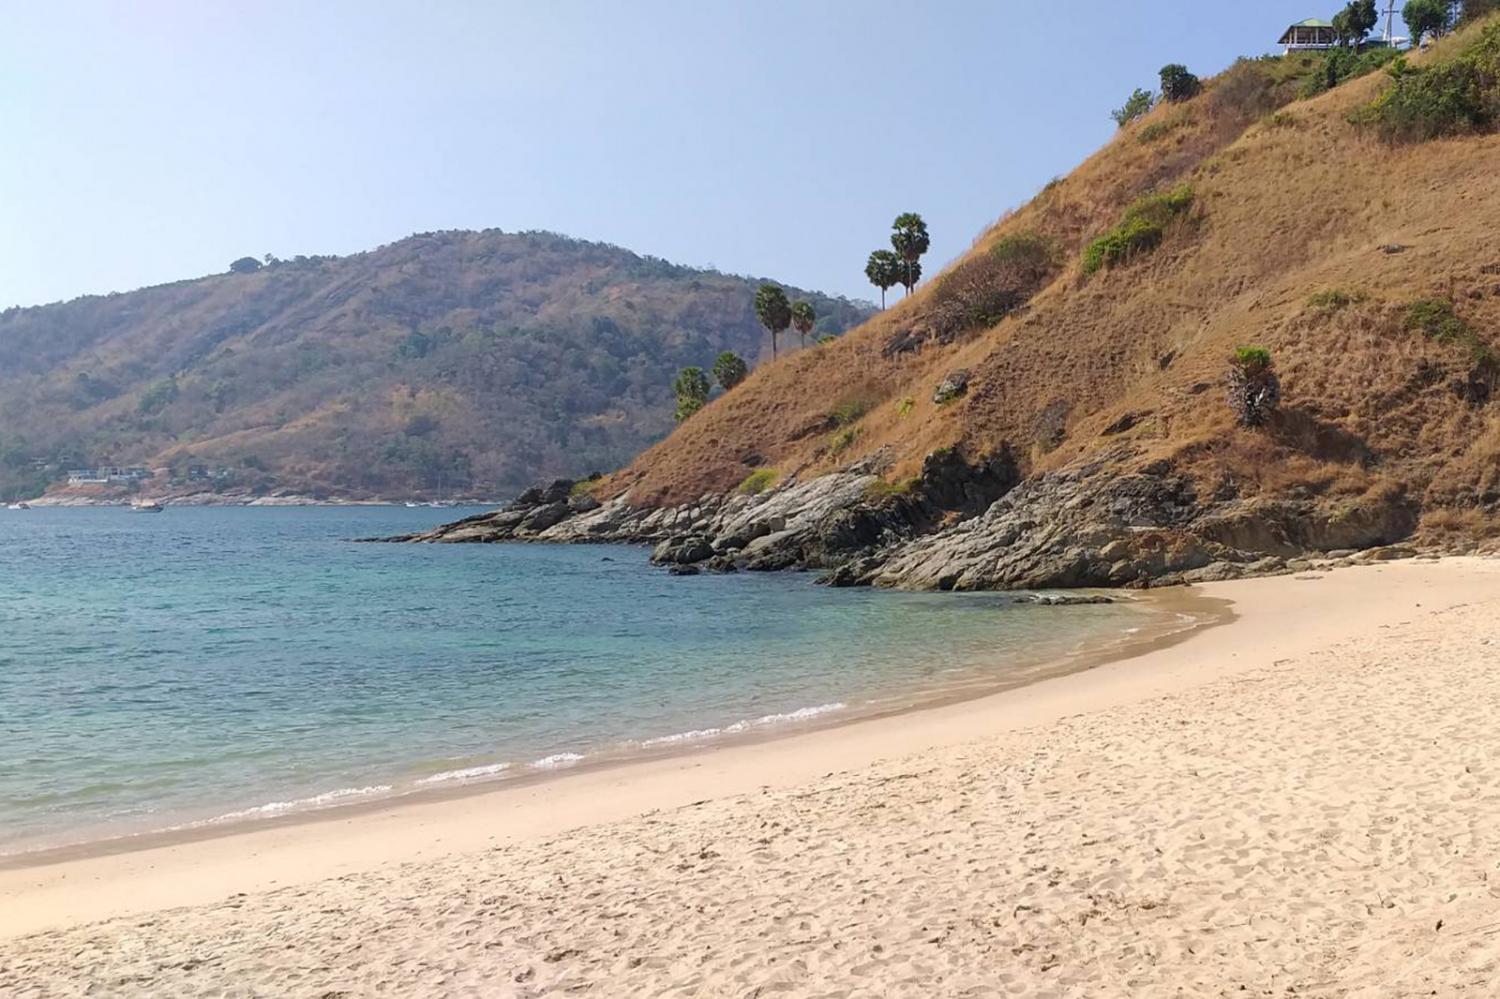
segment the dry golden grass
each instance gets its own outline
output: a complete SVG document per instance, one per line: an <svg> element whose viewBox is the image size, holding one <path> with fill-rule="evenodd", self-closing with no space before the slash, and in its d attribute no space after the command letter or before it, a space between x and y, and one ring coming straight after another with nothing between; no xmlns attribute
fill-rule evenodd
<svg viewBox="0 0 1500 999"><path fill-rule="evenodd" d="M976 241L974 255L1006 235L1034 231L1054 239L1069 263L1023 312L956 342L886 359L880 353L889 338L919 319L936 281L834 343L766 366L614 477L608 488L643 504L679 502L734 487L753 466L773 465L786 474L813 475L880 451L893 481L913 473L931 449L955 444L980 454L1008 444L1030 471L1061 467L1126 439L1136 444L1136 465L1166 458L1210 491L1231 484L1237 494L1357 496L1397 489L1430 510L1500 503L1500 403L1472 406L1452 390L1472 366L1467 351L1402 329L1401 309L1416 298L1448 298L1484 342L1500 341L1500 136L1393 147L1373 141L1347 122L1347 115L1386 85L1380 72L1284 109L1246 74L1274 76L1286 68L1262 63L1231 70L1188 105L1158 108ZM1084 279L1078 251L1143 193L1185 181L1195 188L1193 215L1149 257ZM1285 388L1282 412L1264 433L1237 430L1224 401L1226 358L1245 343L1271 348ZM874 400L855 443L837 455L827 455L825 426L832 406L855 389ZM943 407L931 403L934 384L957 367L972 372L969 395ZM1309 298L1336 288L1363 298L1336 308L1309 305ZM1127 411L1141 416L1135 427L1117 437L1100 434ZM1141 130L1174 121L1156 141L1140 141ZM1044 438L1065 412L1063 441ZM914 402L905 416L896 403L907 396Z"/></svg>

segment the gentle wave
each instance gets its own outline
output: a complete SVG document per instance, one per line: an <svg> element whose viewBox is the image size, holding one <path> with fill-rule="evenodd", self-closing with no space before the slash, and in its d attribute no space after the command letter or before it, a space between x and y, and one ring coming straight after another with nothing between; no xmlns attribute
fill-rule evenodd
<svg viewBox="0 0 1500 999"><path fill-rule="evenodd" d="M574 766L585 758L582 754L566 752L551 755L532 762L531 767L539 769L556 769Z"/></svg>
<svg viewBox="0 0 1500 999"><path fill-rule="evenodd" d="M461 782L495 775L511 769L512 764L507 762L476 766L441 772L419 779L414 782L417 786L424 786L457 781Z"/></svg>
<svg viewBox="0 0 1500 999"><path fill-rule="evenodd" d="M374 785L358 788L341 788L304 798L273 802L227 813L173 829L191 828L249 819L274 817L294 811L312 809L353 798L367 797L390 793L393 789L393 785Z"/></svg>
<svg viewBox="0 0 1500 999"><path fill-rule="evenodd" d="M843 701L803 708L790 712L765 715L758 718L739 721L726 726L694 730L651 738L640 742L641 747L651 747L700 741L724 735L731 735L769 726L811 720L848 707Z"/></svg>

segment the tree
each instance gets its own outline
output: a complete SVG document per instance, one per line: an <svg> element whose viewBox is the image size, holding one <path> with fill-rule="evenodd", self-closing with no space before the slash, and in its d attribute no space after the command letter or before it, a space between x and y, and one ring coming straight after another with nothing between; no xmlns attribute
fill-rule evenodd
<svg viewBox="0 0 1500 999"><path fill-rule="evenodd" d="M759 323L771 334L773 346L773 359L778 354L778 336L790 326L792 318L791 306L784 291L774 284L763 283L756 294L754 306Z"/></svg>
<svg viewBox="0 0 1500 999"><path fill-rule="evenodd" d="M798 333L802 346L806 347L806 338L813 328L816 321L816 313L812 305L804 300L799 300L791 305L791 323Z"/></svg>
<svg viewBox="0 0 1500 999"><path fill-rule="evenodd" d="M885 298L887 290L898 283L901 266L900 260L892 250L876 250L871 253L867 262L865 273L870 282L881 290L881 307L885 308Z"/></svg>
<svg viewBox="0 0 1500 999"><path fill-rule="evenodd" d="M710 389L710 385L707 377L700 367L690 366L682 369L672 384L677 400L675 418L678 422L684 421L700 410L707 403Z"/></svg>
<svg viewBox="0 0 1500 999"><path fill-rule="evenodd" d="M1429 35L1440 36L1452 26L1452 9L1446 0L1408 0L1401 13L1410 33L1413 46L1419 46L1424 38Z"/></svg>
<svg viewBox="0 0 1500 999"><path fill-rule="evenodd" d="M1375 0L1351 0L1346 7L1335 15L1332 22L1339 43L1343 45L1352 45L1357 49L1361 48L1365 39L1378 23L1379 14L1376 8Z"/></svg>
<svg viewBox="0 0 1500 999"><path fill-rule="evenodd" d="M232 262L229 268L232 273L251 273L259 270L263 266L261 262L253 257L245 256Z"/></svg>
<svg viewBox="0 0 1500 999"><path fill-rule="evenodd" d="M1121 128L1146 114L1154 107L1156 98L1152 92L1144 89L1137 88L1126 101L1123 106L1111 112L1111 116Z"/></svg>
<svg viewBox="0 0 1500 999"><path fill-rule="evenodd" d="M929 250L930 242L927 226L921 216L915 213L903 213L893 221L891 243L901 263L901 282L909 295L920 279L920 258Z"/></svg>
<svg viewBox="0 0 1500 999"><path fill-rule="evenodd" d="M902 283L905 289L906 294L910 295L916 284L920 282L922 275L922 267L920 262L914 262L908 266L903 265L902 270Z"/></svg>
<svg viewBox="0 0 1500 999"><path fill-rule="evenodd" d="M1279 405L1281 394L1280 382L1272 367L1272 359L1269 351L1260 347L1241 347L1236 350L1230 362L1228 403L1239 424L1249 427L1261 426L1269 413Z"/></svg>
<svg viewBox="0 0 1500 999"><path fill-rule="evenodd" d="M733 352L725 351L719 355L714 364L712 369L715 380L726 391L731 390L745 379L749 373L745 361Z"/></svg>
<svg viewBox="0 0 1500 999"><path fill-rule="evenodd" d="M1203 89L1200 79L1181 64L1169 64L1160 70L1161 91L1162 99L1169 102L1182 102L1195 96Z"/></svg>

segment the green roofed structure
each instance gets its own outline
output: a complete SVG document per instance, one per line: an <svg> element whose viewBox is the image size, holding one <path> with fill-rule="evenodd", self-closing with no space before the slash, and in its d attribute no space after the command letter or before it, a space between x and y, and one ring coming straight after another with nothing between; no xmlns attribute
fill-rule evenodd
<svg viewBox="0 0 1500 999"><path fill-rule="evenodd" d="M1286 53L1309 50L1324 50L1334 48L1337 44L1337 35L1333 25L1329 22L1314 18L1310 18L1291 25L1282 36L1278 44L1284 45Z"/></svg>

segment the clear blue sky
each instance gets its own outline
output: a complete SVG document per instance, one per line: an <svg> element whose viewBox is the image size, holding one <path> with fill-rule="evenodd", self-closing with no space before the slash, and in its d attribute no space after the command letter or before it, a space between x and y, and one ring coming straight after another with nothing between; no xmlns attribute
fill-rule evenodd
<svg viewBox="0 0 1500 999"><path fill-rule="evenodd" d="M546 229L614 243L679 262L771 277L826 291L872 297L861 271L869 250L886 245L890 219L906 209L924 213L934 236L930 270L965 249L984 226L1098 147L1115 128L1107 113L1170 60L1210 74L1242 54L1266 53L1291 20L1332 16L1339 0L1087 0L962 2L654 0L483 2L61 2L8 3L0 26L0 306L44 302L218 272L239 255L353 253L423 230L458 228Z"/></svg>

